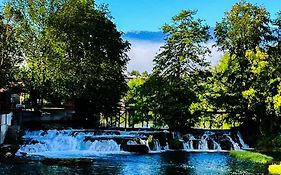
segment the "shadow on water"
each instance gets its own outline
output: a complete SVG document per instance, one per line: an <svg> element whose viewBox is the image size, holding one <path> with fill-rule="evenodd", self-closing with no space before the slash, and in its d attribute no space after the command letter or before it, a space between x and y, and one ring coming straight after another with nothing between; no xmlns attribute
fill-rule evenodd
<svg viewBox="0 0 281 175"><path fill-rule="evenodd" d="M266 174L266 166L237 160L232 158L226 153L191 153L174 151L176 152L169 152L158 154L147 154L143 155L135 154L127 154L107 155L96 157L92 157L93 162L89 164L49 165L45 165L39 160L24 160L13 162L5 162L0 164L0 174L15 175L21 174L26 175L39 175L74 174L92 174L105 175L109 174L126 175L172 175L176 174L181 175L181 174L190 175L201 175L208 174L212 175L219 174L217 175L240 174Z"/></svg>
<svg viewBox="0 0 281 175"><path fill-rule="evenodd" d="M192 175L209 174L219 174L223 175L234 174L264 174L266 171L266 166L238 160L232 158L226 153L198 153L176 152L171 152L163 156L162 160L165 161L161 164L164 166L161 174L188 174Z"/></svg>

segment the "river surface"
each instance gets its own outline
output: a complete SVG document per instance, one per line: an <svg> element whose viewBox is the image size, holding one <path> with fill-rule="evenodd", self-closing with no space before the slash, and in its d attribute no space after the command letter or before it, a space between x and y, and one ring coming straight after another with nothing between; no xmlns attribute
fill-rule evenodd
<svg viewBox="0 0 281 175"><path fill-rule="evenodd" d="M89 164L47 165L40 160L30 160L22 159L25 161L8 161L0 163L0 174L10 175L8 174L37 175L80 174L115 175L113 174L122 175L179 175L183 174L188 175L213 175L244 174L267 174L267 168L265 165L255 164L245 161L237 160L229 156L229 153L203 153L177 152L170 151L165 153L153 154L146 154L142 155L138 154L116 154L95 156L87 158L93 161Z"/></svg>

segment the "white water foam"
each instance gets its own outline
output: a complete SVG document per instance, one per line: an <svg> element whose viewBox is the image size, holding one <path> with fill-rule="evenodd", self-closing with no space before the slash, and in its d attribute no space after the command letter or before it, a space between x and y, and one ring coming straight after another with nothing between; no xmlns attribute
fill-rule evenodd
<svg viewBox="0 0 281 175"><path fill-rule="evenodd" d="M115 140L125 139L127 145L146 145L149 149L149 153L162 153L170 150L168 142L162 146L157 138L153 138L153 148L150 148L148 142L147 137L155 132L151 131L111 131L77 130L70 129L68 130L27 131L23 137L25 140L25 144L21 145L16 155L40 155L48 157L88 157L97 155L112 154L125 154L129 153L122 150L121 143ZM202 152L211 152L224 151L221 147L221 143L220 139L223 139L231 144L232 148L230 149L240 150L239 144L234 141L230 136L230 133L226 132L219 138L217 133L207 131L200 135L187 134L182 137L179 133L175 134L178 139L182 140L183 144L184 150L194 152L198 151ZM237 135L239 141L243 148L247 146L243 140L241 135L239 132Z"/></svg>
<svg viewBox="0 0 281 175"><path fill-rule="evenodd" d="M242 145L242 149L249 149L249 145L245 143L243 139L242 140L242 136L240 132L238 130L237 135L237 136L241 145Z"/></svg>
<svg viewBox="0 0 281 175"><path fill-rule="evenodd" d="M230 136L230 132L226 132L222 135L217 134L213 133L215 132L205 131L202 136L198 135L196 136L191 134L187 134L183 136L184 138L183 147L185 151L196 152L200 151L201 152L214 152L219 151L219 152L223 151L223 152L227 150L222 150L222 148L220 144L221 141L227 141L231 145L230 149L239 150L241 149L238 142L237 144ZM243 145L246 146L247 146L243 140L240 133L238 133L238 137L239 141L243 149Z"/></svg>
<svg viewBox="0 0 281 175"><path fill-rule="evenodd" d="M99 153L97 154L104 153L106 154L111 153L120 153L121 151L120 145L115 141L111 139L107 140L96 140L92 141L84 139L89 136L94 136L94 134L80 132L76 133L70 130L63 130L59 131L55 130L49 130L47 131L27 131L24 137L25 139L30 140L30 142L20 146L20 148L17 153L17 155L23 154L40 155L44 155L57 154L59 153L64 154L68 152L72 154L88 154L88 153L92 154Z"/></svg>

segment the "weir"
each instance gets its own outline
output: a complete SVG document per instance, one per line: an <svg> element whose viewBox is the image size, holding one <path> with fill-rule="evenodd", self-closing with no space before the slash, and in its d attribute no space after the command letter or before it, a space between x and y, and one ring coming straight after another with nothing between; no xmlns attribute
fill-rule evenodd
<svg viewBox="0 0 281 175"><path fill-rule="evenodd" d="M128 131L106 130L80 130L70 129L68 130L49 130L25 131L24 142L20 147L16 155L20 156L25 155L39 155L49 157L88 157L105 154L124 154L132 152L141 153L158 153L173 150L170 144L176 140L182 145L183 151L218 152L223 151L244 149L249 148L244 142L240 133L232 133L229 131L221 132L223 131L203 131L184 134L165 131Z"/></svg>

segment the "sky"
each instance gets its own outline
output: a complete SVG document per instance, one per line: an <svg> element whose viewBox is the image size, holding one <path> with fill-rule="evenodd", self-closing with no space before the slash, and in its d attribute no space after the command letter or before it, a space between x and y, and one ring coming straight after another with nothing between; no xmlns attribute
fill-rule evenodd
<svg viewBox="0 0 281 175"><path fill-rule="evenodd" d="M214 27L216 22L220 22L225 12L230 10L231 8L239 0L96 0L96 4L107 4L118 30L127 33L137 33L141 31L161 31L161 27L166 23L170 23L172 17L179 13L183 9L197 10L197 17L203 19L209 26ZM128 53L130 60L127 66L127 71L137 70L141 72L146 71L151 72L153 68L153 60L164 42L163 40L158 40L150 39L141 34L142 37L135 38L131 36L126 38L131 44L131 49ZM281 0L248 0L246 1L264 7L270 12L272 18L274 18L279 10L281 10ZM223 54L213 47L214 41L209 41L207 44L210 48L212 52L206 59L210 62L212 66L217 64L220 58Z"/></svg>
<svg viewBox="0 0 281 175"><path fill-rule="evenodd" d="M171 22L171 18L184 9L197 10L197 17L204 20L209 26L214 27L216 22L220 22L226 11L230 10L233 5L240 0L95 0L96 4L107 4L113 18L113 21L116 25L118 30L124 33L123 38L127 40L131 43L131 49L128 53L130 60L127 66L127 71L137 70L141 72L146 71L151 72L153 68L153 60L160 48L164 43L163 39L159 39L159 33L163 24ZM260 6L264 6L269 12L272 18L274 18L276 14L281 8L281 0L246 0L246 1ZM217 51L217 48L211 47L214 43L213 40L206 44L210 47L212 54L206 58L213 65L217 64L218 60L222 56L221 52ZM138 35L139 31L142 33ZM4 0L0 0L0 2Z"/></svg>
<svg viewBox="0 0 281 175"><path fill-rule="evenodd" d="M166 23L170 22L171 17L177 14L184 9L198 10L198 17L205 20L212 27L214 27L216 22L221 20L224 14L224 12L230 10L235 3L240 1L234 0L95 0L98 5L103 3L108 4L109 9L119 30L124 32L133 31L156 31L160 30L161 26ZM247 2L263 6L274 16L281 8L281 0L248 0Z"/></svg>

